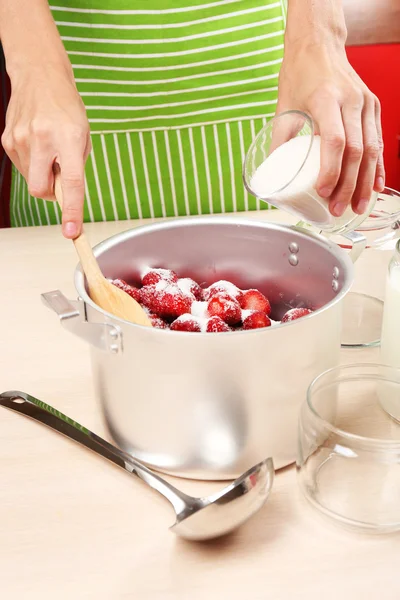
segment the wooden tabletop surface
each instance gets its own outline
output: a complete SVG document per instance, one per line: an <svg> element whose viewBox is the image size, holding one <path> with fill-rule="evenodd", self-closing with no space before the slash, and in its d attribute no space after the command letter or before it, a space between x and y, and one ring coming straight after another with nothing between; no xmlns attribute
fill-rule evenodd
<svg viewBox="0 0 400 600"><path fill-rule="evenodd" d="M222 540L201 544L189 543L178 539L167 529L173 522L173 513L163 499L112 465L34 422L0 408L0 597L5 600L67 599L126 600L238 600L248 597L254 600L317 600L321 598L349 600L398 600L400 596L399 560L400 552L400 535L375 537L347 532L316 514L299 495L294 468L289 468L277 473L272 495L263 510L235 533ZM76 260L72 244L63 239L57 227L0 230L1 323L0 334L0 390L18 389L35 395L101 435L105 433L92 385L88 346L61 329L56 317L41 304L40 293L58 288L74 299L73 276ZM357 263L355 289L382 297L390 252L366 250ZM139 223L88 224L86 230L92 244ZM377 349L343 352L343 362L380 360ZM208 493L217 485L182 480L177 483L184 491ZM249 218L283 221L288 219L277 211L251 213Z"/></svg>

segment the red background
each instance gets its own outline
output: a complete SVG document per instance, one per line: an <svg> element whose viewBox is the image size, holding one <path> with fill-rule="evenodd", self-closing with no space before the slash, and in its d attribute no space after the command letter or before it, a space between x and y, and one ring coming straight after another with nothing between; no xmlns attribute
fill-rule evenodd
<svg viewBox="0 0 400 600"><path fill-rule="evenodd" d="M399 83L400 67L400 44L386 44L385 45L353 46L347 48L348 59L363 80L381 101L383 137L385 148L384 152L386 175L386 185L400 191L400 87Z"/></svg>

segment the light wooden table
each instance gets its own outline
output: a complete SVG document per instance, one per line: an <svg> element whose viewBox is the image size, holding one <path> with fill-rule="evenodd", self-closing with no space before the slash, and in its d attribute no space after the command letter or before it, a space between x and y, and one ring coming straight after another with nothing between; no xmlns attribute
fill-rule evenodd
<svg viewBox="0 0 400 600"><path fill-rule="evenodd" d="M253 519L231 536L221 541L199 545L178 540L167 528L173 521L172 511L162 499L118 469L60 436L21 416L0 409L0 598L7 600L58 599L137 600L238 600L248 596L254 600L325 599L399 600L400 594L399 562L400 536L372 537L347 532L324 520L307 506L298 493L294 468L288 468L277 474L272 495L264 509ZM0 282L0 386L1 390L19 389L37 396L101 435L104 430L92 387L88 349L84 343L63 331L55 316L41 304L40 293L58 288L71 297L75 297L72 280L76 259L72 245L62 238L58 227L0 231ZM382 297L386 268L391 252L367 251L357 263L356 289ZM87 232L92 244L133 225L126 222L88 225ZM343 361L375 361L378 351L346 352ZM207 492L212 485L183 481L177 483L185 490ZM277 211L250 214L251 219L288 220Z"/></svg>

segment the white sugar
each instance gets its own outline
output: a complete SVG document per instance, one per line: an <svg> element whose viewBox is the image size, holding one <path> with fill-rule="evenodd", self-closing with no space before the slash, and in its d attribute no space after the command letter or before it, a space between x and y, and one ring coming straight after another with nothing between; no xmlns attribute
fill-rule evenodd
<svg viewBox="0 0 400 600"><path fill-rule="evenodd" d="M207 310L207 302L197 301L192 302L191 310L192 316L200 326L201 332L206 332L207 328L207 324L209 319L209 316Z"/></svg>
<svg viewBox="0 0 400 600"><path fill-rule="evenodd" d="M178 317L179 322L189 322L187 321L194 322L192 321L197 322L197 319L190 314L190 313L186 313Z"/></svg>
<svg viewBox="0 0 400 600"><path fill-rule="evenodd" d="M170 278L171 274L171 271L167 269L157 268L145 267L142 269L141 276L142 278L149 273L154 273L160 275L160 277L166 279Z"/></svg>
<svg viewBox="0 0 400 600"><path fill-rule="evenodd" d="M304 166L303 162L310 147L311 140L309 134L293 138L276 148L259 166L253 176L250 184L253 191L258 198L276 200L278 204L287 210L291 209L308 221L322 225L333 224L334 218L329 211L329 201L320 197L315 190L317 180L320 168L320 157L321 145L319 136L315 136L308 156Z"/></svg>
<svg viewBox="0 0 400 600"><path fill-rule="evenodd" d="M209 319L208 317L196 317L196 319L200 326L201 332L207 332L207 326Z"/></svg>
<svg viewBox="0 0 400 600"><path fill-rule="evenodd" d="M193 280L189 278L178 279L177 285L184 295L188 296L192 296L193 294L192 292Z"/></svg>
<svg viewBox="0 0 400 600"><path fill-rule="evenodd" d="M169 294L173 296L182 294L182 292L180 288L176 283L171 283L167 281L163 280L161 280L155 284L155 288L156 292L163 292L167 294Z"/></svg>
<svg viewBox="0 0 400 600"><path fill-rule="evenodd" d="M155 284L155 287L156 291L167 291L167 287L168 288L172 287L168 281L161 279L160 281Z"/></svg>
<svg viewBox="0 0 400 600"><path fill-rule="evenodd" d="M230 295L234 297L235 297L239 294L240 290L237 286L230 282L225 280L222 280L213 285L217 286L225 291Z"/></svg>
<svg viewBox="0 0 400 600"><path fill-rule="evenodd" d="M197 323L200 327L200 331L202 332L206 332L207 330L207 326L209 318L207 316L203 317L195 316L191 314L187 313L186 313L182 315L177 319L181 322L193 322Z"/></svg>
<svg viewBox="0 0 400 600"><path fill-rule="evenodd" d="M200 318L207 317L207 302L198 301L194 301L192 304L191 311L192 315Z"/></svg>
<svg viewBox="0 0 400 600"><path fill-rule="evenodd" d="M249 316L255 312L257 311L251 310L242 310L241 313L241 320L243 321Z"/></svg>
<svg viewBox="0 0 400 600"><path fill-rule="evenodd" d="M209 286L210 287L205 290L206 296L207 298L207 293L211 289L216 290L220 292L224 292L231 296L235 298L235 297L239 295L240 291L238 287L232 283L228 281L225 280L221 280Z"/></svg>
<svg viewBox="0 0 400 600"><path fill-rule="evenodd" d="M142 278L150 272L152 272L155 270L147 266L143 268L141 272L141 278Z"/></svg>

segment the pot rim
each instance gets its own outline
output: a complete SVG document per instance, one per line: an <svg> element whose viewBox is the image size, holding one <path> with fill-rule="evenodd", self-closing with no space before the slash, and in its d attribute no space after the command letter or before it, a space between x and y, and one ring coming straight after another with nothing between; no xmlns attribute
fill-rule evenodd
<svg viewBox="0 0 400 600"><path fill-rule="evenodd" d="M342 263L348 276L340 292L329 302L322 307L301 318L302 323L323 312L342 300L352 286L354 279L354 266L347 252L330 240L323 236L297 226L228 216L213 216L206 216L183 217L166 219L134 227L113 235L94 246L93 251L96 258L108 250L132 237L136 237L157 230L161 230L176 227L195 226L199 224L208 225L218 224L223 225L249 226L264 229L271 229L286 232L291 229L305 237L318 242L337 256ZM135 328L150 329L145 326L129 322L107 312L94 303L86 291L84 274L79 262L74 272L74 284L80 299L108 319L119 324L128 325ZM210 338L209 334L205 332L187 332L167 330L152 328L151 331L164 336L169 335L200 336ZM279 327L268 327L266 328L249 330L222 332L218 335L218 338L229 335L247 335L265 333L271 330L275 331ZM285 323L280 323L279 328L296 325L297 320Z"/></svg>

